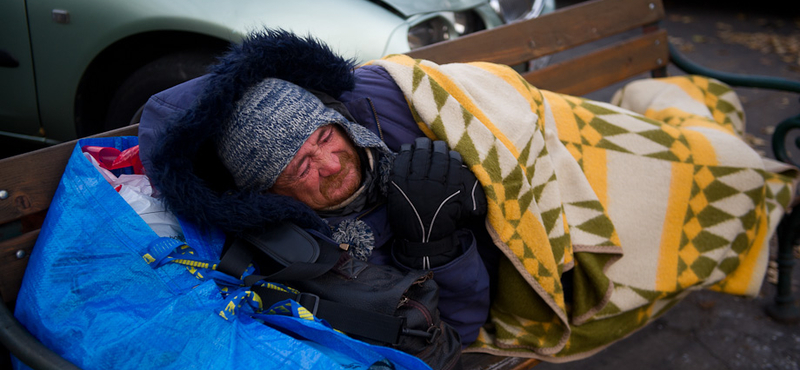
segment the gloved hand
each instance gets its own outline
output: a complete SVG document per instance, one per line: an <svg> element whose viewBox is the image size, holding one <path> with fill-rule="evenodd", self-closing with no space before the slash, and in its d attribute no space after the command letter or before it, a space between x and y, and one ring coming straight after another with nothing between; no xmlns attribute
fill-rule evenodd
<svg viewBox="0 0 800 370"><path fill-rule="evenodd" d="M434 141L424 137L416 139L414 144L404 144L394 162L388 194L388 205L389 221L395 236L393 254L398 261L408 267L427 269L446 264L460 254L460 245L455 233L468 218L485 214L487 205L482 187L473 174L462 162L461 156L457 152L449 151L444 141Z"/></svg>

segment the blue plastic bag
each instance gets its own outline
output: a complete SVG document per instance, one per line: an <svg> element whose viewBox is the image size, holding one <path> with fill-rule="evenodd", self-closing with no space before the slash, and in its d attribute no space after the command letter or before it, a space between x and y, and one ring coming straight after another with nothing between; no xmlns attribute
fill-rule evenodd
<svg viewBox="0 0 800 370"><path fill-rule="evenodd" d="M15 316L39 340L64 358L85 369L364 369L379 361L389 361L398 369L426 369L427 365L415 357L390 348L370 345L350 338L333 330L318 320L308 320L292 315L271 315L255 314L246 307L226 320L219 313L226 303L226 295L215 281L193 269L176 263L167 263L154 269L141 254L159 238L102 177L82 154L80 148L85 145L112 147L123 150L138 143L135 137L81 139L73 152L52 203L29 262L17 300ZM223 237L212 231L195 229L189 226L184 228L186 239L199 259L218 259ZM28 367L15 360L16 369Z"/></svg>

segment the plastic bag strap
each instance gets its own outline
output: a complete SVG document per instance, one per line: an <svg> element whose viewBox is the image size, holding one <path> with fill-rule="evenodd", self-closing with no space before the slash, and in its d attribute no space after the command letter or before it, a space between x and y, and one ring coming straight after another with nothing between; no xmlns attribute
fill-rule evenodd
<svg viewBox="0 0 800 370"><path fill-rule="evenodd" d="M207 261L198 257L186 243L167 237L160 237L150 242L143 251L140 252L144 260L154 269L162 266L167 263L177 263L189 267L210 269L212 270L217 269L218 264L214 261Z"/></svg>

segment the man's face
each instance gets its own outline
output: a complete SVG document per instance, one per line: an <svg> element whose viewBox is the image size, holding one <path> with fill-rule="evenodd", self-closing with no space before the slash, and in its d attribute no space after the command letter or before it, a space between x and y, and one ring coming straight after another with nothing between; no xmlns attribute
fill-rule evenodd
<svg viewBox="0 0 800 370"><path fill-rule="evenodd" d="M285 169L278 177L270 191L277 194L289 196L302 202L316 210L339 204L353 194L360 187L361 179L360 161L354 145L344 131L337 125L332 125L321 126L307 139Z"/></svg>

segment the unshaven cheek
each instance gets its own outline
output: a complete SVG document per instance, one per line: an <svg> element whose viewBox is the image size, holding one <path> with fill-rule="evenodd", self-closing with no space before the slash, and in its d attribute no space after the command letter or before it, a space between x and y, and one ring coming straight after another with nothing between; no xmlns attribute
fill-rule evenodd
<svg viewBox="0 0 800 370"><path fill-rule="evenodd" d="M335 175L321 179L319 189L320 195L327 200L325 207L335 205L343 201L353 194L357 189L361 181L361 172L359 160L352 152L348 151L340 154L339 159L341 171Z"/></svg>

